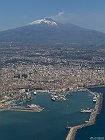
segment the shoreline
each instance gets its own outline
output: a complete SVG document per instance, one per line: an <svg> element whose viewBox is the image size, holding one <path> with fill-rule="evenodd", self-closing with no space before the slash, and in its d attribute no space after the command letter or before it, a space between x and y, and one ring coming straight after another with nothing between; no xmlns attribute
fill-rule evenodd
<svg viewBox="0 0 105 140"><path fill-rule="evenodd" d="M87 90L90 94L98 96L97 97L97 99L95 104L94 111L91 112L90 117L88 122L83 124L71 127L70 128L68 127L70 129L68 134L65 140L75 140L75 136L76 136L78 130L85 127L90 126L95 124L97 116L100 112L102 107L103 98L103 94L101 93L102 94L94 92L93 92L88 89Z"/></svg>

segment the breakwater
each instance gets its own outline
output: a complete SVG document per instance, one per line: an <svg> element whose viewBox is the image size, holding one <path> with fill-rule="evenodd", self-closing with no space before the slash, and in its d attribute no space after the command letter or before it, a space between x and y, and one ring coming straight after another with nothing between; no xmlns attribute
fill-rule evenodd
<svg viewBox="0 0 105 140"><path fill-rule="evenodd" d="M92 92L87 89L87 91L89 91L93 96L97 96L97 98L94 110L91 112L90 116L89 121L88 121L85 123L84 124L72 127L70 127L70 130L67 136L66 140L74 140L76 135L77 131L82 128L85 127L95 124L96 118L97 116L100 112L102 107L103 95L104 94L99 94L95 92Z"/></svg>
<svg viewBox="0 0 105 140"><path fill-rule="evenodd" d="M44 110L45 109L41 107L36 105L35 107L31 107L19 106L4 106L0 107L0 111L19 111L32 112L40 112Z"/></svg>

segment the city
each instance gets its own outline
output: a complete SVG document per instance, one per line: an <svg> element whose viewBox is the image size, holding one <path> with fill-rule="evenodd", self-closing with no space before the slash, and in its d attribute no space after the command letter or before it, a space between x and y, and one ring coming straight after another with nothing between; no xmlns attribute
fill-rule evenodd
<svg viewBox="0 0 105 140"><path fill-rule="evenodd" d="M39 48L41 49L30 48L30 49L26 47L22 48L15 47L15 50L13 45L11 42L9 49L5 47L0 47L1 58L0 59L1 66L0 71L0 97L1 102L14 100L16 101L21 99L26 100L31 100L32 96L31 92L37 90L45 91L50 92L50 91L54 92L54 91L58 92L73 91L85 88L105 85L105 49L102 48L94 50L85 48L63 48L57 49L53 48L47 49L49 48ZM30 91L30 94L27 94L27 91Z"/></svg>
<svg viewBox="0 0 105 140"><path fill-rule="evenodd" d="M47 0L17 0L0 0L0 140L105 140L105 0L67 0L66 1L56 0L51 1Z"/></svg>

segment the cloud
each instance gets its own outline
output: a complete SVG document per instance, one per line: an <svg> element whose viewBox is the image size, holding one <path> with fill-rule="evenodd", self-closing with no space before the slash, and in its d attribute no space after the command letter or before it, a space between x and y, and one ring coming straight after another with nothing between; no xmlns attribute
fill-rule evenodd
<svg viewBox="0 0 105 140"><path fill-rule="evenodd" d="M88 28L90 29L94 29L100 31L105 32L105 23L104 25L105 21L105 14L103 13L97 13L99 14L95 13L90 13L92 14L86 13L72 13L65 11L61 11L59 12L54 16L52 16L53 19L59 22L64 23L70 23L78 25L82 27Z"/></svg>
<svg viewBox="0 0 105 140"><path fill-rule="evenodd" d="M55 17L61 17L66 13L63 11L59 12L58 13Z"/></svg>
<svg viewBox="0 0 105 140"><path fill-rule="evenodd" d="M64 23L74 23L75 24L81 21L85 18L85 16L81 14L81 15L67 12L65 11L61 11L59 12L54 16L51 17L57 21ZM87 17L87 16L86 15L86 17Z"/></svg>
<svg viewBox="0 0 105 140"><path fill-rule="evenodd" d="M61 21L61 23L63 19L64 20L65 15L65 11L61 11L56 14L57 15L52 16L53 19L57 21Z"/></svg>

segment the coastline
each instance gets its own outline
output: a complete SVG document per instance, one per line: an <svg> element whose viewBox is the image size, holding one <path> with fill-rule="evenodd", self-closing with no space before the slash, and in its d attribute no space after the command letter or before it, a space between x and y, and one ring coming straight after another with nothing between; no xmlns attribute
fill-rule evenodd
<svg viewBox="0 0 105 140"><path fill-rule="evenodd" d="M100 113L102 106L103 99L103 95L101 92L101 94L94 92L93 92L88 89L87 90L89 93L90 91L90 94L98 96L97 97L97 98L95 106L94 111L91 112L90 117L88 122L83 124L71 127L69 128L68 126L68 129L70 129L68 134L66 138L66 140L75 140L75 137L78 130L84 127L85 127L95 124L96 119L98 114Z"/></svg>

